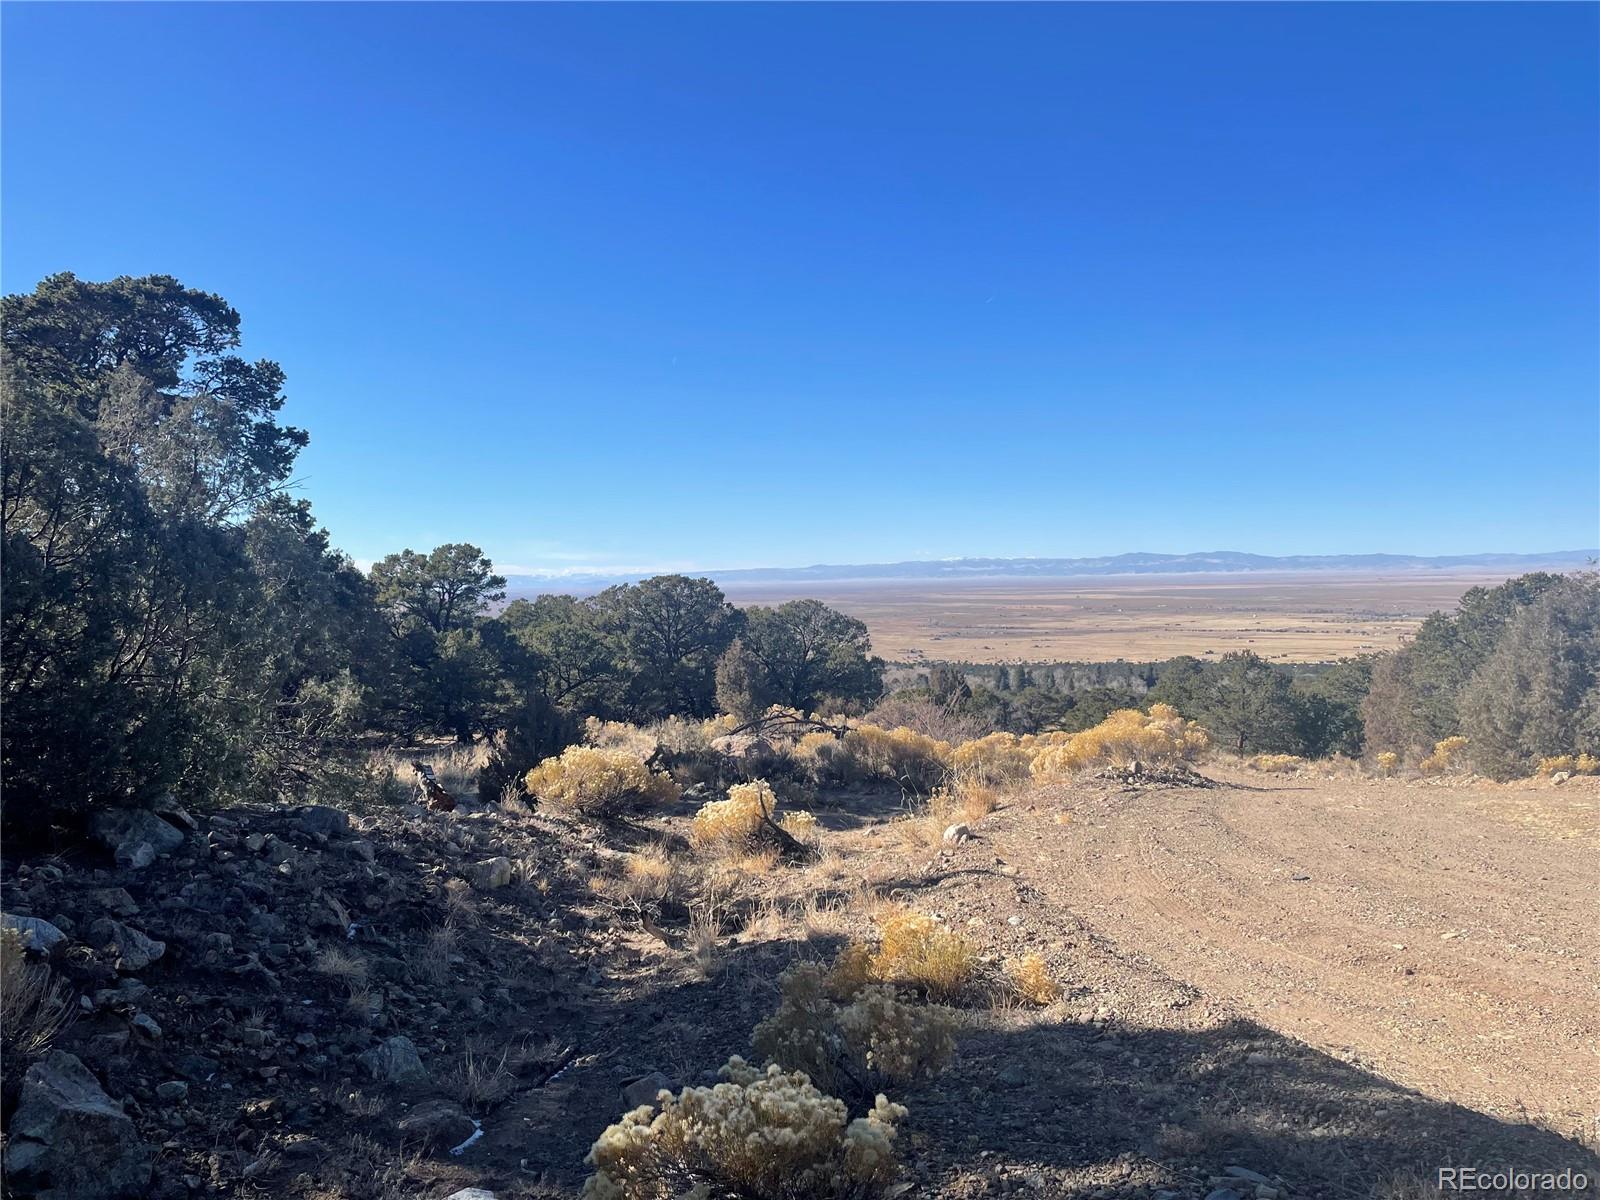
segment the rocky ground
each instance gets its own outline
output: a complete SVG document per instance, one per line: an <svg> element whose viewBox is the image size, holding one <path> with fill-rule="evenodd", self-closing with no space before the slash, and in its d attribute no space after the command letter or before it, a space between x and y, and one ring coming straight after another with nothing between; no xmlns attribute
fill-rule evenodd
<svg viewBox="0 0 1600 1200"><path fill-rule="evenodd" d="M63 857L8 855L0 882L4 910L66 985L75 1018L44 1054L3 1064L9 1183L15 1194L213 1196L435 1200L475 1186L505 1198L575 1196L589 1143L621 1111L660 1086L703 1082L775 1004L777 974L800 957L830 957L889 898L938 915L977 944L986 961L961 1005L958 1061L942 1076L895 1096L912 1109L904 1146L913 1195L1252 1200L1404 1194L1439 1164L1578 1166L1600 1179L1600 1161L1574 1137L1593 1116L1596 1036L1593 783L1519 791L1222 774L1220 786L1107 779L1014 797L953 845L883 792L810 798L823 824L821 861L799 868L759 860L688 872L682 894L645 905L614 887L620 852L655 846L691 863L683 832L694 805L603 829L513 810L442 813L415 806L352 815L322 808L164 814L101 829L100 842ZM1055 1005L1028 1007L1004 985L1004 962L1038 952L1067 990Z"/></svg>

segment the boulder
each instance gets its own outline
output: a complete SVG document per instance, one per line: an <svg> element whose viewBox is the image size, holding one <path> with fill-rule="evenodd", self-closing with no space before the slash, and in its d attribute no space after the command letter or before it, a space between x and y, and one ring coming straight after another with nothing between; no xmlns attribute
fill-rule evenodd
<svg viewBox="0 0 1600 1200"><path fill-rule="evenodd" d="M952 846L961 844L971 839L972 834L969 826L963 822L948 826L944 831L942 837L944 844Z"/></svg>
<svg viewBox="0 0 1600 1200"><path fill-rule="evenodd" d="M509 857L499 856L472 864L467 870L467 877L472 886L479 890L493 890L510 884L513 877L513 868Z"/></svg>
<svg viewBox="0 0 1600 1200"><path fill-rule="evenodd" d="M331 838L346 835L349 831L349 819L346 813L338 809L322 805L311 805L301 810L298 819L298 824L301 830L309 834L325 836Z"/></svg>
<svg viewBox="0 0 1600 1200"><path fill-rule="evenodd" d="M164 955L166 947L164 942L150 938L141 932L110 918L99 918L88 927L87 940L92 947L115 954L115 969L125 972L134 972L144 969Z"/></svg>
<svg viewBox="0 0 1600 1200"><path fill-rule="evenodd" d="M136 915L139 911L139 906L125 889L120 887L91 889L88 893L88 897L92 903L102 911L116 917L127 917Z"/></svg>
<svg viewBox="0 0 1600 1200"><path fill-rule="evenodd" d="M421 1085L429 1082L429 1076L421 1061L414 1043L402 1034L387 1039L378 1046L360 1055L358 1060L364 1069L377 1081L405 1085Z"/></svg>
<svg viewBox="0 0 1600 1200"><path fill-rule="evenodd" d="M139 1137L133 1122L76 1057L61 1051L53 1051L25 1074L19 1105L9 1127L5 1165L9 1184L20 1192L31 1192L45 1200L115 1200L143 1195L151 1182L153 1152Z"/></svg>
<svg viewBox="0 0 1600 1200"><path fill-rule="evenodd" d="M654 1105L659 1091L674 1091L673 1082L659 1071L653 1071L626 1084L621 1090L625 1108L630 1110L645 1105Z"/></svg>
<svg viewBox="0 0 1600 1200"><path fill-rule="evenodd" d="M713 750L745 766L760 766L774 761L777 755L772 743L757 735L747 733L723 735L713 739L709 743Z"/></svg>
<svg viewBox="0 0 1600 1200"><path fill-rule="evenodd" d="M0 913L0 927L16 931L24 948L48 955L66 939L66 934L54 924L38 918Z"/></svg>
<svg viewBox="0 0 1600 1200"><path fill-rule="evenodd" d="M178 829L155 813L144 809L101 809L90 820L90 833L102 844L112 851L119 865L136 870L149 865L156 857L172 852L183 844L184 836Z"/></svg>
<svg viewBox="0 0 1600 1200"><path fill-rule="evenodd" d="M445 1100L427 1100L417 1104L397 1122L397 1128L403 1139L422 1143L428 1146L448 1148L455 1147L470 1138L477 1129L477 1124L458 1104Z"/></svg>

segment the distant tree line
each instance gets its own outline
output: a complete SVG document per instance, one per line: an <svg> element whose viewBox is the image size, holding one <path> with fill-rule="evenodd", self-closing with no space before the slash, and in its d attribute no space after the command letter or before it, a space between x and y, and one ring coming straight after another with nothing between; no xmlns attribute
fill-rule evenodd
<svg viewBox="0 0 1600 1200"><path fill-rule="evenodd" d="M328 751L360 736L490 738L496 749L482 786L492 791L576 738L584 717L644 722L676 715L753 717L772 706L860 713L882 695L885 675L863 624L812 599L738 610L711 581L669 574L583 598L555 595L506 602L506 582L477 547L461 543L388 555L365 574L335 548L288 483L307 434L280 421L285 375L276 363L238 356L240 315L223 300L161 275L91 284L64 273L0 302L0 401L5 415L0 494L4 571L0 624L0 752L6 828L31 832L77 820L96 806L145 803L169 791L190 802L304 795L339 758ZM996 730L1086 729L1132 703L1168 702L1231 750L1316 755L1387 750L1418 756L1441 737L1467 736L1480 771L1517 775L1545 756L1600 750L1600 591L1593 576L1532 575L1466 594L1457 613L1431 616L1404 649L1312 670L1275 667L1249 652L1148 664L932 665L908 691Z"/></svg>
<svg viewBox="0 0 1600 1200"><path fill-rule="evenodd" d="M1469 761L1476 770L1501 779L1529 774L1544 758L1600 752L1600 576L1535 573L1465 592L1455 612L1429 615L1411 640L1395 652L1363 655L1329 664L1273 664L1246 650L1204 660L1189 656L1149 663L995 665L934 663L911 674L894 668L904 685L894 695L929 700L994 728L1020 733L1090 728L1116 709L1165 702L1208 728L1217 746L1243 754L1291 754L1311 758L1393 752L1403 761L1419 762L1445 738L1466 737Z"/></svg>
<svg viewBox="0 0 1600 1200"><path fill-rule="evenodd" d="M508 779L573 740L584 716L635 721L763 710L768 704L860 710L879 695L883 671L862 624L813 600L736 610L710 580L667 575L582 598L550 595L505 605L505 581L478 548L463 543L389 555L365 574L331 545L304 502L288 495L292 467L308 435L279 421L285 376L277 364L238 356L240 315L223 300L163 275L90 283L62 273L0 303L0 399L5 415L0 495L4 545L4 603L0 613L0 752L7 829L35 832L105 804L141 804L169 791L191 801L300 794L330 762L329 749L362 733L495 739L495 777Z"/></svg>

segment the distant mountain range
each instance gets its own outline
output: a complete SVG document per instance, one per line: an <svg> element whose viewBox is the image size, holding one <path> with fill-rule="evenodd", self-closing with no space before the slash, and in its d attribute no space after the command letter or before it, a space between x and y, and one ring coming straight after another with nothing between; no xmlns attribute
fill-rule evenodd
<svg viewBox="0 0 1600 1200"><path fill-rule="evenodd" d="M1379 554L1274 556L1225 551L1173 554L1135 552L1111 556L1076 558L970 558L853 565L819 565L791 568L751 568L685 572L711 578L721 584L795 584L813 582L932 581L1068 578L1100 576L1373 571L1418 572L1458 569L1506 570L1511 573L1540 569L1572 570L1593 563L1600 555L1600 548L1529 554L1493 553L1445 556ZM518 575L507 577L513 595L557 591L581 592L642 578L638 575Z"/></svg>

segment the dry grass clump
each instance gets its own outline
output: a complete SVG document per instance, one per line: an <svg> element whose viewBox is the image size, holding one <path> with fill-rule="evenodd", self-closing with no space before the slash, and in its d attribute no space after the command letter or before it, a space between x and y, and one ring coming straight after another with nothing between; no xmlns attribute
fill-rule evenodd
<svg viewBox="0 0 1600 1200"><path fill-rule="evenodd" d="M907 1111L880 1095L868 1115L849 1122L845 1103L822 1093L801 1073L787 1073L775 1064L762 1073L735 1056L720 1071L726 1081L711 1087L686 1088L678 1095L634 1110L606 1130L594 1144L586 1161L596 1169L583 1186L582 1200L669 1200L737 1196L750 1200L872 1200L885 1194L899 1170L893 1146L898 1124Z"/></svg>
<svg viewBox="0 0 1600 1200"><path fill-rule="evenodd" d="M1426 774L1443 774L1461 769L1464 764L1465 752L1469 744L1468 737L1456 735L1437 741L1432 752L1418 764L1420 770Z"/></svg>
<svg viewBox="0 0 1600 1200"><path fill-rule="evenodd" d="M369 973L368 964L365 959L336 947L329 947L319 953L315 962L315 969L320 974L352 984L359 984L365 982Z"/></svg>
<svg viewBox="0 0 1600 1200"><path fill-rule="evenodd" d="M932 1077L946 1065L954 1053L954 1021L947 1011L901 1002L888 986L866 984L846 998L832 993L833 976L814 963L801 963L789 969L780 979L782 999L778 1010L756 1027L752 1043L758 1055L789 1070L801 1071L828 1093L867 1102L889 1084Z"/></svg>
<svg viewBox="0 0 1600 1200"><path fill-rule="evenodd" d="M650 757L655 751L658 743L655 737L645 729L627 722L605 721L590 715L584 719L583 741L585 745L599 749L626 751L642 762Z"/></svg>
<svg viewBox="0 0 1600 1200"><path fill-rule="evenodd" d="M611 816L632 805L669 803L678 799L682 791L670 776L650 768L628 750L581 745L568 747L559 757L546 759L526 774L525 783L528 792L556 810L591 817Z"/></svg>
<svg viewBox="0 0 1600 1200"><path fill-rule="evenodd" d="M964 779L987 786L1001 786L1025 780L1029 777L1033 753L1016 734L999 732L957 745L951 756L951 769Z"/></svg>
<svg viewBox="0 0 1600 1200"><path fill-rule="evenodd" d="M1290 754L1258 754L1248 759L1245 764L1252 770L1269 773L1290 773L1297 770L1304 765L1305 761L1302 757Z"/></svg>
<svg viewBox="0 0 1600 1200"><path fill-rule="evenodd" d="M29 961L23 939L15 929L0 930L0 1056L15 1063L42 1054L71 1019L71 1010L65 985L54 977L49 965Z"/></svg>
<svg viewBox="0 0 1600 1200"><path fill-rule="evenodd" d="M481 1113L495 1107L511 1096L517 1087L517 1077L509 1065L510 1054L504 1051L497 1054L477 1053L467 1050L449 1078L451 1090L459 1102L470 1111Z"/></svg>
<svg viewBox="0 0 1600 1200"><path fill-rule="evenodd" d="M1093 728L1069 735L1046 735L1036 743L1039 747L1032 760L1031 773L1035 779L1046 782L1066 777L1085 768L1101 766L1125 766L1137 760L1148 764L1195 761L1209 746L1209 735L1194 721L1185 721L1171 705L1153 704L1148 715L1135 709L1118 710Z"/></svg>
<svg viewBox="0 0 1600 1200"><path fill-rule="evenodd" d="M935 999L949 1000L959 995L971 979L977 967L977 952L965 939L928 916L909 909L897 908L886 912L879 920L876 947L865 961L869 980L915 987ZM835 976L841 982L857 969L861 951L847 948L846 954L853 956L846 966L844 954L835 968Z"/></svg>
<svg viewBox="0 0 1600 1200"><path fill-rule="evenodd" d="M1587 753L1552 756L1541 759L1535 773L1540 777L1547 777L1563 771L1571 775L1592 775L1600 773L1600 757Z"/></svg>
<svg viewBox="0 0 1600 1200"><path fill-rule="evenodd" d="M1036 953L1031 953L1018 960L1008 964L1008 972L1017 994L1030 1003L1043 1006L1053 1003L1061 997L1062 987L1050 974L1042 957Z"/></svg>
<svg viewBox="0 0 1600 1200"><path fill-rule="evenodd" d="M974 822L995 811L999 804L1000 794L994 785L958 777L948 794L952 800L947 815L952 815L966 822Z"/></svg>
<svg viewBox="0 0 1600 1200"><path fill-rule="evenodd" d="M621 893L626 899L639 904L662 901L675 893L681 880L681 871L675 859L662 846L652 846L626 856L620 880Z"/></svg>
<svg viewBox="0 0 1600 1200"><path fill-rule="evenodd" d="M452 959L456 955L458 943L458 932L454 922L447 918L443 923L430 930L422 941L416 945L408 956L408 962L412 971L420 978L436 985L444 982L450 978L452 969Z"/></svg>

